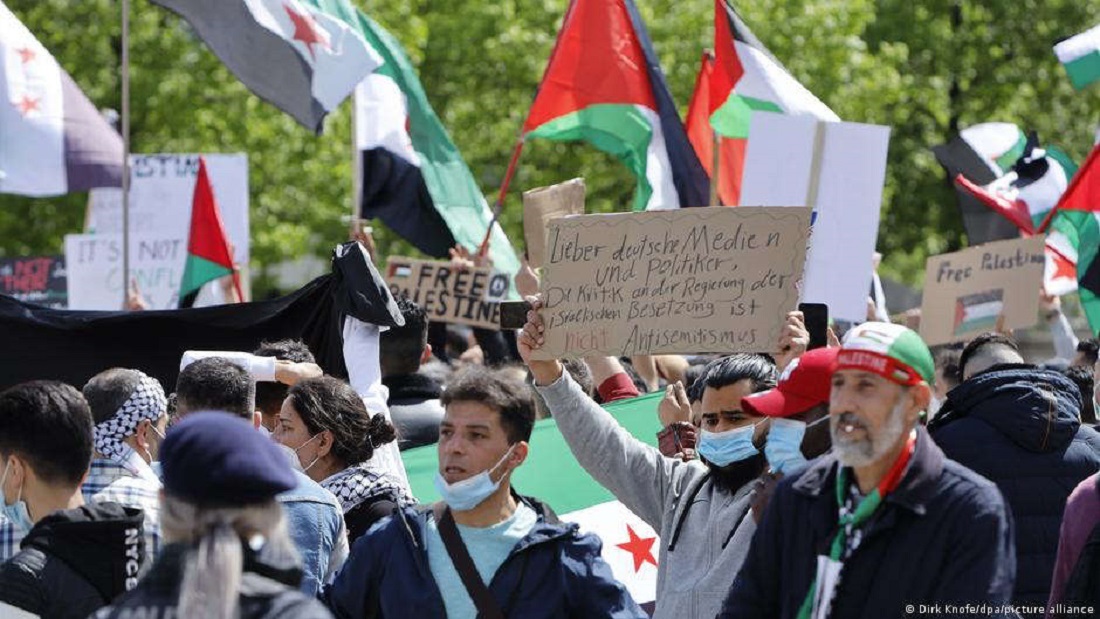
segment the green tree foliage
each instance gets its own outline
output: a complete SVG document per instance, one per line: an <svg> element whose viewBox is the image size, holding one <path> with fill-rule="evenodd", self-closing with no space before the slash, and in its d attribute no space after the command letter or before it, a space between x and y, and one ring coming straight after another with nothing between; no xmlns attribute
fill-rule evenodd
<svg viewBox="0 0 1100 619"><path fill-rule="evenodd" d="M929 149L968 125L999 119L1037 130L1044 141L1059 144L1080 162L1089 150L1100 104L1100 87L1075 93L1052 52L1052 43L1100 21L1100 4L1070 0L764 0L736 4L753 30L794 75L847 120L893 126L879 248L886 254L885 273L919 284L926 256L966 245L953 193ZM351 209L351 141L348 103L329 117L324 136L316 137L246 90L177 17L143 0L134 0L132 11L132 128L134 152L246 152L250 159L253 265L256 269L309 253L322 255L346 233L341 217ZM359 5L402 40L435 107L492 201L556 36L566 0L452 0L448 2L357 0ZM110 0L8 0L7 4L41 40L99 107L119 109L120 3ZM589 188L589 211L627 210L635 183L621 164L588 146L537 141L527 145L501 221L512 239L522 244L520 191L583 175ZM638 0L676 101L686 108L702 49L712 44L712 0ZM63 235L82 228L86 195L38 199L0 195L0 255L61 252ZM411 252L409 246L384 229L376 233L382 252Z"/></svg>

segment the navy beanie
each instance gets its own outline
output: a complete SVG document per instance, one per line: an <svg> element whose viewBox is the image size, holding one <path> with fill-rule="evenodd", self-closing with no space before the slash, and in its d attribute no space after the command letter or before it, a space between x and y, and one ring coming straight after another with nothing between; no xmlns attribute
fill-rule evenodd
<svg viewBox="0 0 1100 619"><path fill-rule="evenodd" d="M160 449L164 491L169 495L203 507L237 507L265 502L280 493L294 488L297 484L288 460L271 439L264 436L246 421L223 412L191 413L170 429Z"/></svg>

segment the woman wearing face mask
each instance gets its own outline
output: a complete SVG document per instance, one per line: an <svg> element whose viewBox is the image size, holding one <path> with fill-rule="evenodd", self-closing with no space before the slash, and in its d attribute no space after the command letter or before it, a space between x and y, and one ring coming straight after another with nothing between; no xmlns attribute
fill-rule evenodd
<svg viewBox="0 0 1100 619"><path fill-rule="evenodd" d="M415 500L404 492L402 484L388 474L373 469L369 464L376 448L395 440L396 434L392 425L380 414L370 415L357 393L343 381L330 377L303 380L292 387L280 411L274 435L276 441L294 450L304 473L335 495L342 505L350 544L380 519L391 514L395 508L414 504Z"/></svg>

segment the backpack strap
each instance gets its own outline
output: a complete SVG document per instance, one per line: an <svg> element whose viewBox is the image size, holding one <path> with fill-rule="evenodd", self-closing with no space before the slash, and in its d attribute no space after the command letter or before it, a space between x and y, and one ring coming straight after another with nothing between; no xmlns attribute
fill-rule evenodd
<svg viewBox="0 0 1100 619"><path fill-rule="evenodd" d="M442 501L432 505L432 511L435 517L441 539L463 584L477 609L479 619L505 619L503 612L481 577L460 535L450 509Z"/></svg>

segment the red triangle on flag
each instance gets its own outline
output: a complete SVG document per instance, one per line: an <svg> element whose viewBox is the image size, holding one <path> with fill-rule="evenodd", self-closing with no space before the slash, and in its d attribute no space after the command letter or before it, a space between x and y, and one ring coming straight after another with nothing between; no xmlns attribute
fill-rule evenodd
<svg viewBox="0 0 1100 619"><path fill-rule="evenodd" d="M709 96L709 110L711 114L726 103L736 84L744 74L743 66L737 53L726 0L715 0L715 22L714 35L715 65L711 80L711 86Z"/></svg>
<svg viewBox="0 0 1100 619"><path fill-rule="evenodd" d="M722 72L717 68L714 56L709 52L704 52L700 69L685 121L685 128L694 150L708 175L713 179L715 132L710 122L712 93L721 88L719 76ZM740 201L740 188L747 140L721 137L718 141L719 155L718 165L720 172L719 176L718 196L721 203L728 206L738 205Z"/></svg>
<svg viewBox="0 0 1100 619"><path fill-rule="evenodd" d="M199 170L194 192L191 222L188 247L188 253L233 270L233 260L224 224L210 182L204 157L200 157Z"/></svg>

